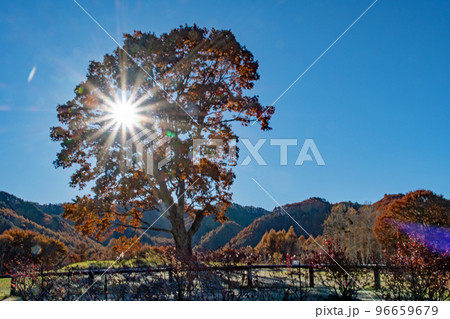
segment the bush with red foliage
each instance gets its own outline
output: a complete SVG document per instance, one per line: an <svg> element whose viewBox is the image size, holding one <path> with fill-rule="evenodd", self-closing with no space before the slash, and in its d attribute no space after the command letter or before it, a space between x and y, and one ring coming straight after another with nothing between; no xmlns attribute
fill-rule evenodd
<svg viewBox="0 0 450 319"><path fill-rule="evenodd" d="M385 277L386 279L386 287L384 287L384 298L390 300L450 300L450 251L442 252L426 245L423 237L416 234L409 236L407 241L402 240L398 242L395 251L386 253L386 262L389 267Z"/></svg>
<svg viewBox="0 0 450 319"><path fill-rule="evenodd" d="M319 250L313 253L310 263L319 270L320 275L320 279L323 285L329 289L332 293L330 297L333 299L348 300L356 300L359 291L369 284L368 276L366 270L358 267L353 262L337 240L330 238L328 238L323 241L322 246L323 250Z"/></svg>

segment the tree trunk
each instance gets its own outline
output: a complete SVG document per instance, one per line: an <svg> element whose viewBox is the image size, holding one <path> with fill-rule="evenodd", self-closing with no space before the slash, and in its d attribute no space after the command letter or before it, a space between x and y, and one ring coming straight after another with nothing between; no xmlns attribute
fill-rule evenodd
<svg viewBox="0 0 450 319"><path fill-rule="evenodd" d="M172 232L174 238L176 250L176 258L181 261L188 262L192 262L194 257L192 251L192 239L194 235L199 229L203 219L205 215L203 211L197 211L197 212L189 228L186 227L184 215L185 215L184 206L184 202L179 199L183 204L182 206L174 207L173 208L169 217L169 221L171 222L172 228L171 232Z"/></svg>
<svg viewBox="0 0 450 319"><path fill-rule="evenodd" d="M192 238L186 228L183 216L178 216L171 219L172 228L172 232L174 239L176 251L176 258L181 261L189 262L192 258Z"/></svg>
<svg viewBox="0 0 450 319"><path fill-rule="evenodd" d="M184 238L180 240L175 240L176 252L176 256L178 260L182 261L187 262L191 261L193 257L192 250L192 245L191 241L187 238Z"/></svg>

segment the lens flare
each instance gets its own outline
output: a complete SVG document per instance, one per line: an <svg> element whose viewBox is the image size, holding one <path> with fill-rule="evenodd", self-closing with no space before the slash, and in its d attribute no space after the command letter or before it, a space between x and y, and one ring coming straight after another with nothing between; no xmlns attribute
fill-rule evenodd
<svg viewBox="0 0 450 319"><path fill-rule="evenodd" d="M446 253L450 252L450 230L446 228L442 227L432 226L426 226L422 224L408 222L404 222L394 221L393 224L398 227L399 230L411 237L415 237L419 240L429 248L433 250L438 251L442 253Z"/></svg>
<svg viewBox="0 0 450 319"><path fill-rule="evenodd" d="M31 251L33 255L37 255L40 254L40 253L42 249L39 245L36 245L32 247L31 250Z"/></svg>
<svg viewBox="0 0 450 319"><path fill-rule="evenodd" d="M30 72L28 78L28 82L31 82L35 74L36 70L36 66L34 66Z"/></svg>

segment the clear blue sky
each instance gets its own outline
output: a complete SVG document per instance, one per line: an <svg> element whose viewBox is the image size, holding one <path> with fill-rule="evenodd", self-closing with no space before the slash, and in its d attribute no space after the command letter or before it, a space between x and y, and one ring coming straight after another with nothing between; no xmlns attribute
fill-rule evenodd
<svg viewBox="0 0 450 319"><path fill-rule="evenodd" d="M272 122L273 131L264 134L256 127L238 129L239 134L255 142L259 138L297 138L303 143L304 138L314 138L327 166L310 163L300 166L293 166L301 146L289 148L289 164L280 167L278 148L265 145L261 152L269 166L261 167L253 164L236 168L237 178L233 187L237 203L273 208L274 202L252 181L253 177L282 204L300 201L312 196L323 197L332 202L347 200L362 202L379 200L385 193L395 193L426 188L450 198L449 148L450 126L450 1L418 1L380 0L277 104L277 110ZM71 0L56 1L10 1L2 3L0 14L1 53L0 70L0 188L23 198L43 203L70 201L78 192L68 186L70 171L56 170L52 164L59 146L49 139L49 127L57 124L56 105L73 98L75 85L84 79L90 59L98 59L115 48L113 41ZM373 2L364 0L254 1L228 1L218 4L207 1L79 1L116 39L134 30L151 31L159 34L185 23L232 30L239 41L250 49L260 64L260 79L254 91L266 105L271 103ZM31 82L26 81L34 65L37 69ZM241 160L248 154L243 150Z"/></svg>

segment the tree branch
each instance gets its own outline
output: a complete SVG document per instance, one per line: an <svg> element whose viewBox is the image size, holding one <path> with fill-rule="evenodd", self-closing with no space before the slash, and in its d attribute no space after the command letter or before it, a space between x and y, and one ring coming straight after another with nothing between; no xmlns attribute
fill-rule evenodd
<svg viewBox="0 0 450 319"><path fill-rule="evenodd" d="M172 234L172 230L170 230L162 228L149 226L150 227L140 226L136 226L121 224L114 223L113 225L119 227L124 227L131 228L137 230L137 229L146 230L151 230L164 232Z"/></svg>
<svg viewBox="0 0 450 319"><path fill-rule="evenodd" d="M191 237L196 233L201 225L202 221L205 216L204 214L204 210L198 211L191 226L188 232L188 235Z"/></svg>

